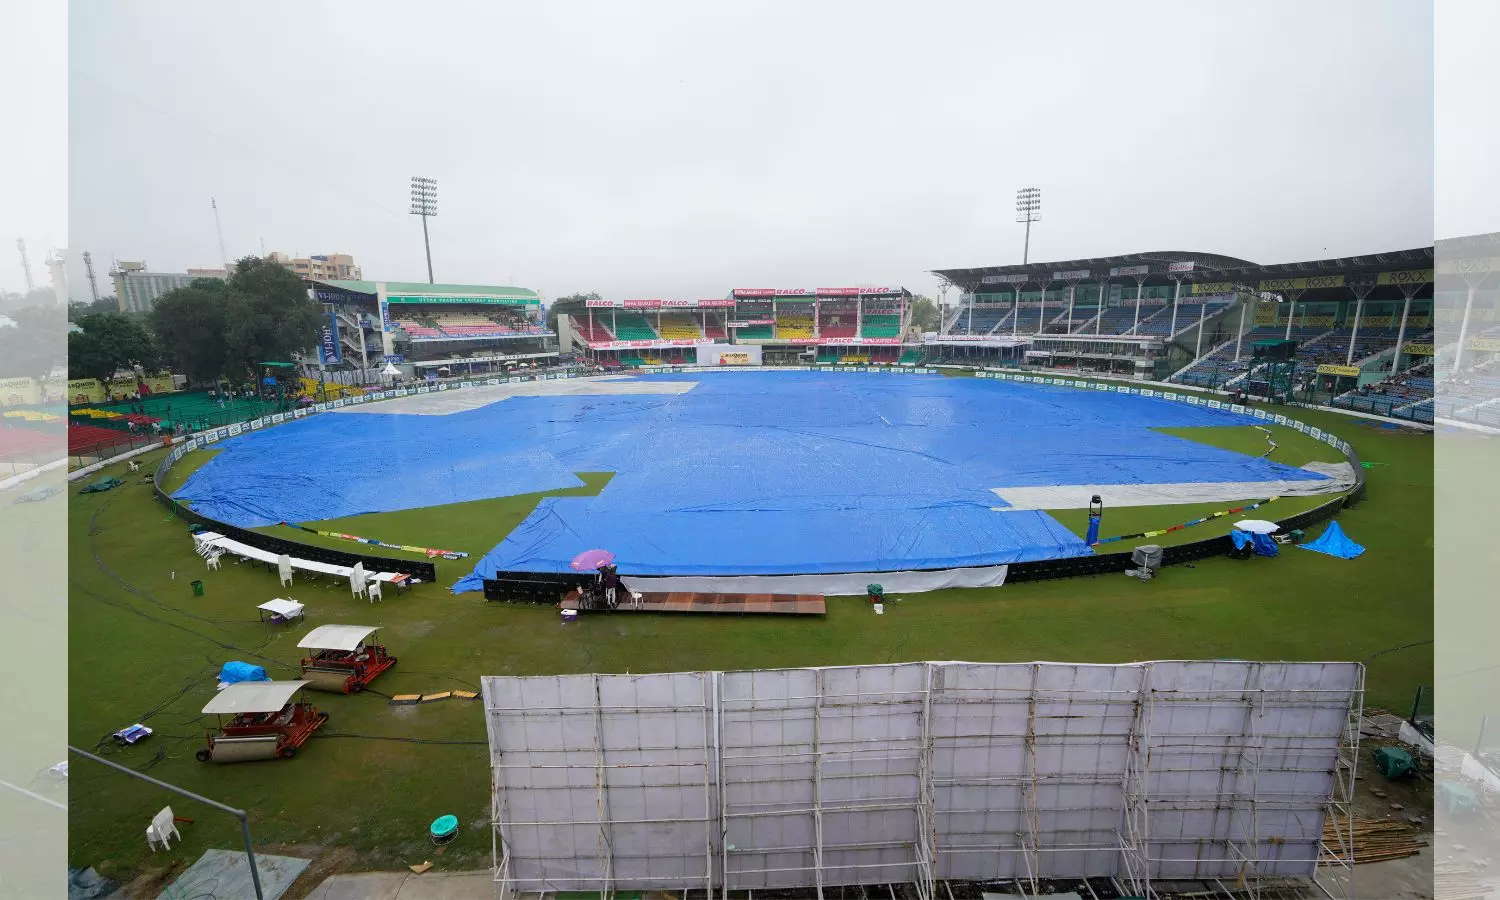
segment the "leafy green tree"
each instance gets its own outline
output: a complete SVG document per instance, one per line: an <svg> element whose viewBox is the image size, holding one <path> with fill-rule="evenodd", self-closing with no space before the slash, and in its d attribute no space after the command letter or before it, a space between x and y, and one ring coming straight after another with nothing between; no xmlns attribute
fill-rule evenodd
<svg viewBox="0 0 1500 900"><path fill-rule="evenodd" d="M154 337L141 320L116 313L84 315L75 322L82 331L70 333L68 340L69 370L71 377L107 380L120 370L139 366L147 372L157 371L162 361Z"/></svg>
<svg viewBox="0 0 1500 900"><path fill-rule="evenodd" d="M227 352L226 337L226 311L229 301L229 286L219 279L200 279L187 286L167 292L157 300L148 316L148 320L169 365L194 383L213 383L224 373Z"/></svg>
<svg viewBox="0 0 1500 900"><path fill-rule="evenodd" d="M15 325L0 328L0 377L31 377L44 382L52 371L64 362L67 347L65 318L62 311L53 303L40 306L31 306L15 310L9 314Z"/></svg>
<svg viewBox="0 0 1500 900"><path fill-rule="evenodd" d="M603 299L596 291L587 293L577 293L560 298L554 301L548 309L547 320L547 326L549 331L557 332L557 322L560 314L565 313L569 314L580 313L585 309L588 301L597 301Z"/></svg>
<svg viewBox="0 0 1500 900"><path fill-rule="evenodd" d="M89 315L113 312L120 312L117 298L111 295L92 302L73 301L68 304L68 321L76 321L80 318Z"/></svg>
<svg viewBox="0 0 1500 900"><path fill-rule="evenodd" d="M150 314L151 325L173 366L195 383L210 383L224 376L236 381L251 375L260 361L283 361L314 348L323 314L321 306L310 298L300 278L273 262L248 256L236 264L227 281L202 279L161 296Z"/></svg>
<svg viewBox="0 0 1500 900"><path fill-rule="evenodd" d="M940 314L936 303L930 298L924 295L917 295L912 298L910 305L911 320L919 330L925 332L938 330L940 323Z"/></svg>

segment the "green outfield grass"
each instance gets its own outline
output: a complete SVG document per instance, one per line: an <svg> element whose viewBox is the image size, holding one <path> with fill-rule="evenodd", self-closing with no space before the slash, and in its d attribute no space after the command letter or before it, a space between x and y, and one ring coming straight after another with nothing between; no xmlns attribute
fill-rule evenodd
<svg viewBox="0 0 1500 900"><path fill-rule="evenodd" d="M438 861L443 870L486 865L491 851L484 723L480 703L453 700L410 707L390 707L382 697L313 695L332 720L293 760L216 767L193 760L208 722L197 712L213 694L214 673L227 659L260 663L277 679L295 676L296 639L310 627L331 622L377 624L400 664L374 685L386 694L475 687L482 675L724 669L925 660L1124 662L1164 657L1369 661L1368 702L1400 708L1430 678L1432 622L1432 436L1385 428L1330 413L1297 409L1297 417L1345 436L1370 463L1368 499L1339 516L1346 532L1369 548L1364 558L1346 562L1289 547L1277 560L1210 560L1166 569L1150 584L1115 575L895 597L879 619L857 598L832 598L822 620L600 615L563 627L554 609L484 603L477 594L453 595L446 588L476 561L437 561L440 583L389 596L378 607L352 599L346 586L300 580L284 591L265 569L233 564L209 573L192 551L188 530L135 483L102 495L69 495L70 737L87 748L115 729L143 719L159 734L139 747L110 751L112 759L250 811L257 841L354 850L359 868L390 868L435 858L424 831L433 817L453 812L466 826ZM114 877L194 859L207 847L234 847L234 821L82 762L73 769L70 859ZM401 513L350 517L326 525L381 540L484 554L535 506L541 494ZM197 820L170 853L149 856L138 832L151 813L167 802ZM1193 506L1106 510L1106 534L1193 518ZM255 604L288 594L308 605L308 625L279 629L256 622ZM1185 437L1258 454L1266 444L1258 430L1186 429ZM1277 460L1296 465L1318 456L1315 443L1276 428ZM598 491L608 474L584 473L584 492ZM1286 499L1267 508L1272 519L1299 508ZM185 458L177 482L207 454ZM205 581L205 597L192 596L192 579ZM321 539L331 547L358 549L345 541Z"/></svg>

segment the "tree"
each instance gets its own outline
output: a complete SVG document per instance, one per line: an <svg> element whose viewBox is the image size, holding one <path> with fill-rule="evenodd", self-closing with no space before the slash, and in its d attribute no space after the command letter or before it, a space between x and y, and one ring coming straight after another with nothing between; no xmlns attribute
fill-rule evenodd
<svg viewBox="0 0 1500 900"><path fill-rule="evenodd" d="M225 371L226 349L226 311L229 289L225 282L217 279L199 279L187 286L167 292L157 300L147 318L169 366L196 384L215 382Z"/></svg>
<svg viewBox="0 0 1500 900"><path fill-rule="evenodd" d="M70 377L108 381L117 371L138 366L148 372L159 370L161 359L154 337L141 320L116 313L85 315L75 322L81 330L70 334L68 340L69 369Z"/></svg>
<svg viewBox="0 0 1500 900"><path fill-rule="evenodd" d="M80 318L89 315L116 312L120 311L117 299L111 295L92 302L73 301L68 304L68 321L76 321Z"/></svg>
<svg viewBox="0 0 1500 900"><path fill-rule="evenodd" d="M321 305L310 298L307 289L298 276L276 263L255 257L246 257L238 262L228 281L229 301L225 311L229 326L227 337L227 363L232 371L251 372L260 361L289 361L293 355L308 351L315 347L324 313Z"/></svg>
<svg viewBox="0 0 1500 900"><path fill-rule="evenodd" d="M930 298L924 295L917 295L912 298L910 305L911 321L921 332L937 331L940 326L940 313L936 303Z"/></svg>
<svg viewBox="0 0 1500 900"><path fill-rule="evenodd" d="M54 303L17 309L10 314L16 325L0 327L0 377L31 377L44 382L52 371L65 361L67 345L66 334L66 322L61 310Z"/></svg>
<svg viewBox="0 0 1500 900"><path fill-rule="evenodd" d="M248 256L236 264L227 281L201 279L159 297L150 315L151 325L172 364L195 383L210 383L224 376L236 380L250 376L261 361L284 361L315 346L323 313L297 275L270 261Z"/></svg>
<svg viewBox="0 0 1500 900"><path fill-rule="evenodd" d="M596 292L577 293L560 298L552 303L548 310L547 319L547 326L549 331L557 332L557 323L560 313L572 314L576 312L581 313L586 307L588 301L598 301L603 298Z"/></svg>

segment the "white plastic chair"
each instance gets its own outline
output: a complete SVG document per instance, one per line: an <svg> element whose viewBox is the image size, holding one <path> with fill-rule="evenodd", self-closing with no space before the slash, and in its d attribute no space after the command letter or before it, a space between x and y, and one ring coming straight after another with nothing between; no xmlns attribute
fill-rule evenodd
<svg viewBox="0 0 1500 900"><path fill-rule="evenodd" d="M221 566L221 559L222 553L213 553L205 557L208 570L220 570Z"/></svg>
<svg viewBox="0 0 1500 900"><path fill-rule="evenodd" d="M151 823L146 830L148 845L154 852L157 848L157 844L161 844L161 849L170 849L169 838L174 837L181 840L181 836L175 824L172 808L168 805L154 816Z"/></svg>
<svg viewBox="0 0 1500 900"><path fill-rule="evenodd" d="M366 584L366 590L369 600L372 604L377 601L383 602L380 581L372 580Z"/></svg>

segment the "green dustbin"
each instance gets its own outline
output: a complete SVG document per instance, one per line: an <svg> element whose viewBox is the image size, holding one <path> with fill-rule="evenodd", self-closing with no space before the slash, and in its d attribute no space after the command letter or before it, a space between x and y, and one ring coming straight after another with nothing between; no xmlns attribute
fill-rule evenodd
<svg viewBox="0 0 1500 900"><path fill-rule="evenodd" d="M194 596L200 597L204 595L204 583L200 580L195 580L191 582L192 591Z"/></svg>
<svg viewBox="0 0 1500 900"><path fill-rule="evenodd" d="M1416 765L1411 755L1403 748L1386 746L1375 749L1373 753L1375 763L1377 768L1385 778L1392 780L1414 774L1416 770Z"/></svg>

